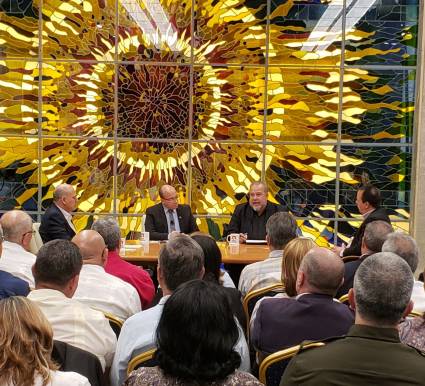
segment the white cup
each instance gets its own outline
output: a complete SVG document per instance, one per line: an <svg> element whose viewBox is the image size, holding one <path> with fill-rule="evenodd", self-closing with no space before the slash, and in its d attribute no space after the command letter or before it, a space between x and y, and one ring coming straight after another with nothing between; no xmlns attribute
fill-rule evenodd
<svg viewBox="0 0 425 386"><path fill-rule="evenodd" d="M231 245L239 245L240 241L240 234L238 233L232 233L228 235L226 239L230 246Z"/></svg>
<svg viewBox="0 0 425 386"><path fill-rule="evenodd" d="M124 236L122 239L121 237L121 245L120 250L125 253L125 249L126 239Z"/></svg>
<svg viewBox="0 0 425 386"><path fill-rule="evenodd" d="M240 253L239 244L229 244L229 254L232 255L238 255Z"/></svg>
<svg viewBox="0 0 425 386"><path fill-rule="evenodd" d="M140 240L141 244L149 244L150 239L150 235L149 232L141 232L140 236Z"/></svg>

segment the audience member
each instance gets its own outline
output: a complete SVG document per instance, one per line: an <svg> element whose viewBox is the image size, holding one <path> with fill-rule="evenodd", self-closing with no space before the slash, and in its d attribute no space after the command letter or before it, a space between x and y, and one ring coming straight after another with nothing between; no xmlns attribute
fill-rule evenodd
<svg viewBox="0 0 425 386"><path fill-rule="evenodd" d="M79 275L82 265L82 258L78 247L73 243L67 240L54 240L42 246L38 253L33 269L36 289L27 296L39 306L52 326L55 339L72 345L95 354L99 359L104 369L111 364L116 344L116 337L103 313L92 309L72 298L78 286Z"/></svg>
<svg viewBox="0 0 425 386"><path fill-rule="evenodd" d="M352 385L382 385L389 386L412 385L423 385L425 377L425 357L416 350L400 342L397 326L400 320L412 310L411 294L413 286L412 272L407 263L397 255L387 252L372 255L362 263L356 273L354 281L354 288L349 291L349 299L351 307L356 310L355 324L349 331L346 337L331 339L325 346L300 352L290 363L282 378L281 386L301 385L341 385L342 383Z"/></svg>
<svg viewBox="0 0 425 386"><path fill-rule="evenodd" d="M105 271L110 274L119 278L132 285L138 292L142 307L144 309L148 308L151 303L155 293L154 285L150 276L142 267L136 266L122 259L119 254L120 248L121 236L120 229L117 222L112 218L99 219L92 224L92 229L98 232L103 238L109 251L105 266Z"/></svg>
<svg viewBox="0 0 425 386"><path fill-rule="evenodd" d="M232 310L225 291L216 285L205 281L193 280L178 287L173 293L165 305L156 332L156 338L158 349L155 355L160 366L154 367L141 368L132 372L126 382L125 386L177 386L190 385L251 386L262 385L252 375L236 370L241 362L241 358L234 348L239 336L238 328L232 315Z"/></svg>
<svg viewBox="0 0 425 386"><path fill-rule="evenodd" d="M53 346L53 333L49 323L35 304L23 297L11 297L0 301L0 378L0 385L17 386L90 386L89 380L81 375L74 372L65 372L57 371L57 365L50 359Z"/></svg>
<svg viewBox="0 0 425 386"><path fill-rule="evenodd" d="M344 266L345 271L344 276L344 282L338 291L336 297L338 298L348 293L349 289L353 287L354 276L359 266L371 255L375 253L381 252L382 246L387 238L393 231L392 225L384 221L377 220L367 224L364 231L361 250L361 255L358 260L347 262Z"/></svg>
<svg viewBox="0 0 425 386"><path fill-rule="evenodd" d="M72 221L72 212L77 208L77 196L73 187L68 184L62 184L57 186L53 194L53 202L46 211L42 217L39 232L44 243L56 239L63 239L70 240L76 233L74 225Z"/></svg>
<svg viewBox="0 0 425 386"><path fill-rule="evenodd" d="M3 214L0 221L3 231L4 240L2 253L0 261L0 269L9 273L27 282L32 289L34 286L34 279L31 269L37 257L30 252L30 244L33 233L31 217L23 211L17 210L13 210Z"/></svg>
<svg viewBox="0 0 425 386"><path fill-rule="evenodd" d="M296 285L297 296L293 298L269 298L262 301L258 308L255 318L251 323L251 341L254 347L260 354L260 359L274 352L299 344L305 340L317 340L345 334L354 322L354 315L346 305L340 303L333 298L342 282L344 269L342 259L326 248L317 247L309 251L302 260L297 276Z"/></svg>
<svg viewBox="0 0 425 386"><path fill-rule="evenodd" d="M237 205L225 232L224 237L232 233L240 233L240 242L244 243L247 239L252 240L266 240L266 224L270 217L277 212L286 211L286 208L280 205L271 202L267 200L268 190L266 183L262 182L253 182L250 187L248 194L248 202L246 203Z"/></svg>
<svg viewBox="0 0 425 386"><path fill-rule="evenodd" d="M198 227L192 213L190 206L178 204L178 195L174 187L168 185L164 185L159 189L160 203L151 207L146 210L145 230L150 233L150 240L167 240L171 232L179 232L187 234L198 231Z"/></svg>
<svg viewBox="0 0 425 386"><path fill-rule="evenodd" d="M268 220L266 226L266 230L267 234L266 238L270 251L269 256L265 260L250 264L243 269L241 273L238 287L243 297L250 291L281 282L282 262L282 252L288 242L297 237L297 225L293 216L286 212L279 212L272 215Z"/></svg>
<svg viewBox="0 0 425 386"><path fill-rule="evenodd" d="M105 272L104 265L108 255L108 249L101 235L97 232L93 230L84 230L76 235L71 241L78 246L83 259L83 265L79 277L78 286L73 298L90 307L113 315L122 320L124 320L138 312L141 311L141 305L137 291L133 286L118 278Z"/></svg>
<svg viewBox="0 0 425 386"><path fill-rule="evenodd" d="M194 279L201 279L204 274L203 252L200 246L188 236L181 234L169 240L161 249L158 261L158 281L163 292L163 296L158 305L129 318L124 324L119 337L116 352L111 370L111 380L112 386L120 386L126 378L126 372L129 361L135 356L142 352L146 351L155 347L155 332L165 303L176 288L181 284ZM235 349L242 355L242 371L250 368L248 348L241 327L240 332L240 338Z"/></svg>

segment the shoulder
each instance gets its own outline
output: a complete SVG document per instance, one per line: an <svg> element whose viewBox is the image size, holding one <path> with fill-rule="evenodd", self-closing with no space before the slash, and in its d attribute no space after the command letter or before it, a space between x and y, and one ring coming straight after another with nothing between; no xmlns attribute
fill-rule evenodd
<svg viewBox="0 0 425 386"><path fill-rule="evenodd" d="M52 381L52 386L64 386L68 385L79 386L85 386L90 385L90 384L87 378L75 372L74 372L51 371Z"/></svg>
<svg viewBox="0 0 425 386"><path fill-rule="evenodd" d="M159 211L160 207L161 209L162 204L159 203L159 204L154 205L148 208L147 207L146 214L148 214Z"/></svg>
<svg viewBox="0 0 425 386"><path fill-rule="evenodd" d="M261 385L263 384L259 382L257 378L250 374L239 370L235 370L235 372L227 377L225 384L227 386L234 386L232 385L239 386L252 386Z"/></svg>
<svg viewBox="0 0 425 386"><path fill-rule="evenodd" d="M236 213L234 214L239 213L243 211L247 209L246 208L250 205L249 204L247 201L246 203L242 203L237 205L235 208L234 213Z"/></svg>
<svg viewBox="0 0 425 386"><path fill-rule="evenodd" d="M283 206L279 204L268 201L267 202L267 208L273 212L287 211L287 209Z"/></svg>
<svg viewBox="0 0 425 386"><path fill-rule="evenodd" d="M157 366L153 367L143 367L135 370L131 372L125 384L129 386L144 385L149 385L151 382L156 381L154 382L162 381L164 378L163 374Z"/></svg>
<svg viewBox="0 0 425 386"><path fill-rule="evenodd" d="M376 209L367 217L365 222L371 222L377 220L383 220L389 222L390 222L390 220L386 209L382 207L380 207Z"/></svg>

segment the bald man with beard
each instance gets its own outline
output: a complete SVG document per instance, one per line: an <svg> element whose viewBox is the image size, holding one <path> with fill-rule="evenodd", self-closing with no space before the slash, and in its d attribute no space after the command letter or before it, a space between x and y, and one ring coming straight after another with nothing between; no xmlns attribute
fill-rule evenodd
<svg viewBox="0 0 425 386"><path fill-rule="evenodd" d="M141 310L141 306L140 299L136 290L133 286L116 277L105 272L104 266L108 255L108 250L102 237L99 233L93 230L84 230L76 235L71 241L79 247L83 260L83 265L81 270L77 289L74 295L74 298L87 305L102 312L111 314L124 321L129 317Z"/></svg>

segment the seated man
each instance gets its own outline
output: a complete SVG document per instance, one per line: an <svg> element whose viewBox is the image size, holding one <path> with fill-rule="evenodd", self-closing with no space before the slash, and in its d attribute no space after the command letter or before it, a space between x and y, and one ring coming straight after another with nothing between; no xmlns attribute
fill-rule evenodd
<svg viewBox="0 0 425 386"><path fill-rule="evenodd" d="M325 346L312 349L302 350L291 360L281 380L281 386L304 385L375 385L395 386L406 385L423 385L425 377L425 356L415 349L401 343L397 327L400 320L412 310L411 296L413 281L411 269L405 261L393 253L383 252L369 257L360 265L355 275L354 286L349 293L350 306L356 311L355 324L344 337L330 339Z"/></svg>
<svg viewBox="0 0 425 386"><path fill-rule="evenodd" d="M122 259L119 254L120 248L120 229L117 222L112 218L106 218L95 221L92 226L92 229L98 232L103 238L108 250L108 257L104 267L106 272L121 279L130 284L137 290L143 310L149 307L155 294L155 289L151 278L147 272L141 267L132 264Z"/></svg>
<svg viewBox="0 0 425 386"><path fill-rule="evenodd" d="M34 289L34 280L32 272L32 267L36 260L36 256L30 252L30 245L33 233L31 217L23 211L17 210L14 210L4 213L0 221L3 231L4 240L2 253L0 261L0 269L9 273L27 282L30 287Z"/></svg>
<svg viewBox="0 0 425 386"><path fill-rule="evenodd" d="M365 228L362 242L360 258L354 261L347 262L344 266L345 271L344 276L344 282L338 291L336 297L339 298L348 293L349 289L353 287L354 276L356 271L362 262L370 256L375 253L381 252L382 246L387 238L387 236L393 232L392 225L384 221L379 220L368 223Z"/></svg>
<svg viewBox="0 0 425 386"><path fill-rule="evenodd" d="M293 216L286 212L277 212L270 217L267 222L266 227L267 234L266 239L270 251L269 255L265 260L253 263L246 266L241 273L238 287L243 297L250 291L268 286L273 284L277 284L281 282L282 263L282 254L286 244L297 236L297 225Z"/></svg>
<svg viewBox="0 0 425 386"><path fill-rule="evenodd" d="M260 359L274 352L299 344L305 340L318 340L346 334L354 322L354 316L351 310L345 305L333 299L338 288L342 283L344 270L343 263L339 256L325 248L316 248L309 251L302 260L297 276L296 289L298 295L294 298L267 298L260 303L255 317L251 322L251 341L254 347L260 354Z"/></svg>
<svg viewBox="0 0 425 386"><path fill-rule="evenodd" d="M162 202L147 209L145 223L145 230L150 233L150 240L167 240L171 232L178 232L189 234L199 230L195 220L192 214L190 206L186 205L179 205L178 200L178 196L175 188L169 185L163 185L159 190L159 195Z"/></svg>
<svg viewBox="0 0 425 386"><path fill-rule="evenodd" d="M83 259L83 266L80 272L78 286L73 298L90 307L115 316L123 321L141 310L141 305L138 294L134 287L122 280L105 272L104 266L108 255L108 250L101 235L93 230L84 230L76 235L71 241L78 246Z"/></svg>
<svg viewBox="0 0 425 386"><path fill-rule="evenodd" d="M110 366L114 354L116 343L116 336L102 312L94 310L72 298L78 286L79 275L82 265L82 258L78 246L67 240L54 240L42 246L38 253L33 269L35 288L27 297L38 305L52 326L55 341L59 340L95 354L99 359L103 368Z"/></svg>
<svg viewBox="0 0 425 386"><path fill-rule="evenodd" d="M74 188L68 184L62 184L55 188L53 195L53 202L49 208L46 211L42 217L39 232L44 243L56 239L63 239L70 240L75 235L76 231L72 221L72 212L77 208L77 197Z"/></svg>
<svg viewBox="0 0 425 386"><path fill-rule="evenodd" d="M174 290L181 284L194 279L200 279L204 276L203 252L200 246L187 235L177 235L168 241L161 249L157 268L158 281L164 294L158 305L129 318L124 324L118 340L116 352L111 370L111 386L120 386L125 380L127 375L126 371L129 361L140 353L155 347L155 333L165 303ZM241 328L239 325L240 337L235 349L241 356L241 370L249 371L249 351Z"/></svg>
<svg viewBox="0 0 425 386"><path fill-rule="evenodd" d="M268 186L263 182L253 182L250 187L248 194L249 199L247 203L237 205L225 232L224 237L232 233L240 233L240 242L243 243L248 239L253 240L265 240L266 234L266 224L268 220L275 212L286 211L286 208L280 205L271 202L267 200L268 192Z"/></svg>

